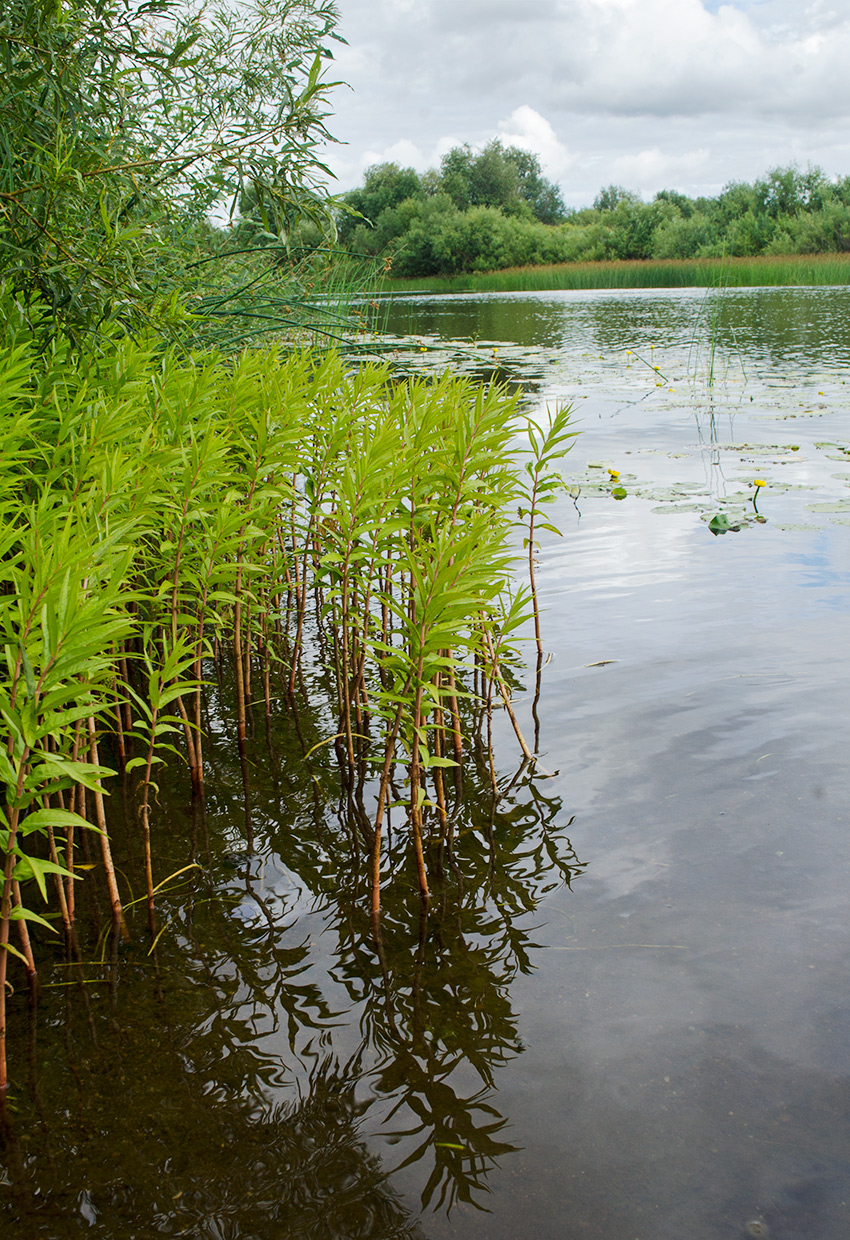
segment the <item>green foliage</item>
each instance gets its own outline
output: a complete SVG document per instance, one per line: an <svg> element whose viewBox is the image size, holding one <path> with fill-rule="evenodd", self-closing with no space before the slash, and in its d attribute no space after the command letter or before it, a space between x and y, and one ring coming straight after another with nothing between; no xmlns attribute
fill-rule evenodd
<svg viewBox="0 0 850 1240"><path fill-rule="evenodd" d="M613 211L622 205L637 205L640 201L639 197L621 186L612 184L600 190L592 205L596 211Z"/></svg>
<svg viewBox="0 0 850 1240"><path fill-rule="evenodd" d="M525 262L555 261L568 257L562 236L546 226L562 221L566 214L559 189L543 177L538 159L530 153L494 140L477 154L468 146L455 148L444 156L439 172L432 171L419 178L413 169L402 169L392 163L368 169L363 187L344 196L343 203L347 211L338 221L339 238L353 253L388 256L396 274L411 275L487 269Z"/></svg>
<svg viewBox="0 0 850 1240"><path fill-rule="evenodd" d="M748 258L720 258L606 261L590 258L547 266L526 266L506 270L428 278L417 282L417 286L436 292L492 292L567 289L710 287L718 285L730 287L793 285L841 285L850 283L850 253L833 254L785 255L779 253ZM404 280L388 280L389 289L403 291L410 285Z"/></svg>
<svg viewBox="0 0 850 1240"><path fill-rule="evenodd" d="M619 185L606 186L596 197L593 207L566 217L558 190L542 177L536 157L494 141L477 155L469 146L455 148L444 157L439 172L420 177L389 164L370 171L366 188L346 196L348 202L369 217L370 225L347 217L339 227L351 250L389 258L395 276L453 275L556 263L744 257L778 254L834 253L850 250L850 178L830 182L820 169L775 168L753 184L732 183L715 199L691 199L673 190L663 190L649 203Z"/></svg>
<svg viewBox="0 0 850 1240"><path fill-rule="evenodd" d="M0 1034L8 956L20 955L32 975L36 966L26 926L39 927L43 901L54 897L65 934L72 936L76 843L82 830L99 832L114 923L124 925L103 800L115 767L138 788L147 898L148 926L155 939L156 858L151 853L150 819L156 812L155 769L185 758L194 794L203 795L205 683L228 655L236 687L236 733L243 746L252 675L261 667L267 713L273 674L294 708L308 666L319 679L329 739L336 741L343 788L379 771L381 806L395 771L406 774L408 811L423 891L422 829L441 770L462 758L458 700L469 693L470 666L509 702L504 673L527 612L527 596L510 590L514 515L527 486L512 447L517 427L517 397L450 376L393 386L388 368L370 364L352 373L338 356L247 351L224 363L214 352L162 351L161 342L122 339L96 353L75 353L67 340L40 354L27 330L27 308L8 286L0 301L5 332L0 344L0 701L0 782L6 787L0 827ZM562 417L545 437L537 465L534 514L550 492L549 463L568 432ZM98 744L109 750L109 766L100 762Z"/></svg>
<svg viewBox="0 0 850 1240"><path fill-rule="evenodd" d="M364 186L345 195L344 201L349 210L339 218L338 229L339 240L343 243L350 243L359 225L362 229L359 216L366 222L365 227L378 227L382 218L406 200L422 197L424 193L419 176L413 168L401 168L392 162L369 167L366 172ZM391 231L386 237L387 242L394 235ZM370 249L366 252L377 253L377 249Z"/></svg>
<svg viewBox="0 0 850 1240"><path fill-rule="evenodd" d="M537 652L540 657L543 653L538 602L535 581L536 532L542 529L559 536L561 532L549 522L543 520L545 513L544 505L552 502L563 488L563 477L554 466L572 446L571 442L578 433L571 425L572 406L562 406L553 414L549 411L546 425L541 427L528 420L529 456L519 488L521 502L517 514L520 520L527 523L527 535L523 541L527 549Z"/></svg>
<svg viewBox="0 0 850 1240"><path fill-rule="evenodd" d="M554 223L564 218L565 211L558 188L543 178L538 157L515 147L505 148L499 139L494 139L477 155L469 146L454 148L442 158L440 172L440 189L450 197L457 208L462 211L478 206L496 207L510 215L530 215L546 223Z"/></svg>
<svg viewBox="0 0 850 1240"><path fill-rule="evenodd" d="M333 0L255 0L239 7L160 0L126 4L116 0L9 0L0 16L0 264L33 316L37 305L47 310L42 327L60 326L79 342L107 332L112 324L137 330L145 322L163 325L180 318L179 300L194 282L186 265L209 250L212 233L205 220L215 204L233 202L250 187L261 210L272 203L279 233L305 214L329 223L331 214L316 192L316 176L323 171L317 148L326 138L326 84L321 75L337 15Z"/></svg>

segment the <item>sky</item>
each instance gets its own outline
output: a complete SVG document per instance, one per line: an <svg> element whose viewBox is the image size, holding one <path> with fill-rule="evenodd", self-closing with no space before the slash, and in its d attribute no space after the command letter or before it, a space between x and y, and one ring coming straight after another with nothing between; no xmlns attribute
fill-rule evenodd
<svg viewBox="0 0 850 1240"><path fill-rule="evenodd" d="M692 195L715 195L730 181L751 181L774 166L817 164L830 176L850 175L850 0L513 0L338 0L345 46L334 43L333 76L348 84L333 90L330 132L341 142L325 153L342 191L361 184L366 167L389 160L421 171L438 165L444 152L465 142L478 149L495 137L537 153L546 175L561 186L568 207L589 206L601 187L616 183L649 198L665 187Z"/></svg>

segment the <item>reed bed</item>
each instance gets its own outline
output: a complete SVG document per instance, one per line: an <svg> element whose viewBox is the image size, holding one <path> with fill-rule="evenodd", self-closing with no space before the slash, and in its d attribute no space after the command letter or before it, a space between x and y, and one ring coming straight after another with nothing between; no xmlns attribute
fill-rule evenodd
<svg viewBox="0 0 850 1240"><path fill-rule="evenodd" d="M387 280L384 286L388 292L495 292L635 288L800 286L811 285L845 285L850 283L850 254L820 254L799 256L758 256L743 258L664 260L625 260L566 263L548 266L529 266L456 276Z"/></svg>
<svg viewBox="0 0 850 1240"><path fill-rule="evenodd" d="M204 803L204 730L209 687L226 676L236 687L233 725L244 779L246 843L252 848L246 739L252 712L287 712L297 731L300 710L320 711L337 768L341 811L350 823L351 848L365 863L364 894L379 936L384 824L390 802L404 806L415 885L428 901L427 841L451 848L465 761L485 762L497 789L489 735L492 712L505 708L526 760L534 761L511 707L511 671L521 627L537 612L532 589L512 585L515 545L524 536L533 571L534 536L554 484L551 461L569 445L569 411L562 410L518 452L516 435L525 425L514 396L454 377L394 383L386 366L367 364L353 373L338 356L250 351L223 362L215 353L181 356L123 339L97 357L74 360L59 343L48 358L38 357L11 303L0 349L0 538L0 627L6 658L0 678L0 776L6 788L0 917L0 1100L7 1086L5 1001L11 956L37 994L36 939L47 932L63 933L70 954L76 953L75 886L84 871L104 887L115 940L131 933L109 839L108 793L113 784L136 797L144 876L143 911L155 946L158 896L178 875L161 875L150 841L161 770L185 766L187 794Z"/></svg>

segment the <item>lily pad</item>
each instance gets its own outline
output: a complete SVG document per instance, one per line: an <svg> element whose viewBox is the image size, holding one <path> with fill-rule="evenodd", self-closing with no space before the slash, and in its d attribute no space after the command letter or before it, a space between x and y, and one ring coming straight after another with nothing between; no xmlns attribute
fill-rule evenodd
<svg viewBox="0 0 850 1240"><path fill-rule="evenodd" d="M674 504L672 503L655 506L650 511L654 513L666 515L669 514L699 512L704 513L707 505L694 503L684 504Z"/></svg>

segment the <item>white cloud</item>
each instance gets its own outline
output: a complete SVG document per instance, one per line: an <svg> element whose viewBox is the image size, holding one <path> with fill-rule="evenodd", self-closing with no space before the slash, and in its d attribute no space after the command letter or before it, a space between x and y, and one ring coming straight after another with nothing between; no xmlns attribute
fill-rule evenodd
<svg viewBox="0 0 850 1240"><path fill-rule="evenodd" d="M499 136L506 145L513 145L532 152L539 157L544 171L551 179L560 180L574 162L575 158L557 136L551 124L538 112L528 105L521 105L512 112L510 116L498 123Z"/></svg>
<svg viewBox="0 0 850 1240"><path fill-rule="evenodd" d="M678 155L663 151L656 146L635 153L619 156L612 160L610 166L614 182L623 184L647 195L661 186L675 186L679 184L693 182L707 165L710 157L710 149L704 148Z"/></svg>
<svg viewBox="0 0 850 1240"><path fill-rule="evenodd" d="M331 131L349 145L327 153L343 187L357 183L366 164L388 158L421 169L436 165L447 147L465 142L480 147L494 136L536 152L548 176L561 181L569 202L591 201L600 185L616 181L648 193L665 186L691 193L713 192L730 179L752 179L776 164L817 162L830 173L850 173L850 5L844 0L576 0L384 0L340 0L342 33L352 44L339 55L338 72L354 89L336 91Z"/></svg>
<svg viewBox="0 0 850 1240"><path fill-rule="evenodd" d="M846 71L850 60L850 16L833 28L827 40L820 31L788 32L773 39L755 25L749 14L734 5L724 4L713 14L698 0L572 0L567 6L571 19L557 24L538 67L548 101L568 110L669 116L719 114L737 110L798 120L802 117L846 116L850 110Z"/></svg>
<svg viewBox="0 0 850 1240"><path fill-rule="evenodd" d="M463 144L463 140L454 136L442 136L426 151L410 138L402 138L381 149L368 149L359 156L357 167L358 174L361 178L366 169L374 165L390 162L395 163L402 167L412 167L419 173L438 166L443 155L453 148Z"/></svg>
<svg viewBox="0 0 850 1240"><path fill-rule="evenodd" d="M373 165L392 162L404 167L412 166L418 170L422 169L424 158L422 152L416 144L410 140L405 138L394 143L380 151L367 150L361 158L361 164L363 169Z"/></svg>

